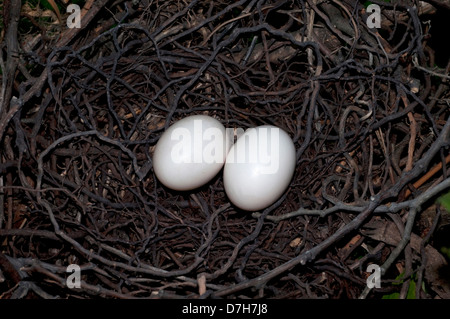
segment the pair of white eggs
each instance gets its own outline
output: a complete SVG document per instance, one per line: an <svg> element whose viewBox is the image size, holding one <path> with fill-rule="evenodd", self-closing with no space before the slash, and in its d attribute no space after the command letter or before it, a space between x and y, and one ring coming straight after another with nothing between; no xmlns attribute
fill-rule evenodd
<svg viewBox="0 0 450 319"><path fill-rule="evenodd" d="M296 165L295 147L292 140L286 132L276 126L266 125L248 129L238 137L234 144L234 130L225 128L218 120L206 115L193 115L178 121L168 128L162 135L156 145L153 156L153 164L154 172L159 181L167 187L179 191L186 191L195 189L205 184L215 177L223 167L224 189L229 199L235 206L248 211L256 211L270 206L284 193L291 181Z"/></svg>

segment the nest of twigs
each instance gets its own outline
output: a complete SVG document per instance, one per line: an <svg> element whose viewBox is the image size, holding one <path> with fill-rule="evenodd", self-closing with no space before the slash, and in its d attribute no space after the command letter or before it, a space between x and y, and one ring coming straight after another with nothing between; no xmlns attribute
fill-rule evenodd
<svg viewBox="0 0 450 319"><path fill-rule="evenodd" d="M434 8L407 1L379 2L381 27L369 29L364 1L240 1L232 3L211 1L99 1L82 3L81 28L68 29L65 24L70 12L54 23L23 12L18 24L6 22L18 11L12 9L4 20L3 85L0 119L0 246L0 298L90 298L94 296L113 298L378 298L396 293L401 297L410 296L412 282L416 298L450 297L450 289L442 272L448 266L432 235L443 227L443 212L434 201L450 187L448 176L450 122L447 56L441 56L438 68L431 41L437 42L429 31ZM207 114L220 120L227 127L246 128L268 123L283 128L293 138L297 151L297 167L292 182L282 198L264 211L250 213L237 209L226 199L221 173L204 187L184 194L163 187L152 171L152 151L164 129L179 119L194 114ZM381 287L368 288L369 264L381 266ZM69 265L79 265L79 283L74 276ZM28 31L20 28L24 21L33 21Z"/></svg>

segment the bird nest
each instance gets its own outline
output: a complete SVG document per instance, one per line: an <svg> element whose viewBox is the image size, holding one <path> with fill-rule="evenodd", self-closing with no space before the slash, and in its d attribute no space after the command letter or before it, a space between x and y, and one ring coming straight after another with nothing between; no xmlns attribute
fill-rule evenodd
<svg viewBox="0 0 450 319"><path fill-rule="evenodd" d="M423 22L436 14L406 1L374 2L379 11L369 11L363 1L237 1L233 3L210 1L99 1L82 2L81 28L68 28L64 22L70 12L59 23L22 13L17 31L21 55L8 55L1 65L15 65L10 91L3 71L3 104L0 116L0 242L1 298L90 298L97 296L112 298L371 298L410 294L413 282L416 298L449 297L450 290L441 273L448 266L432 236L443 227L444 212L434 201L450 187L448 176L450 121L447 61L438 63L431 42L430 23ZM247 128L268 124L280 127L292 137L296 148L297 167L288 189L278 201L260 212L245 212L232 205L224 192L222 174L218 174L210 183L191 192L177 192L164 187L155 177L152 167L152 152L161 134L172 123L194 113L212 116L229 128ZM370 285L373 275L368 266L378 267L381 285ZM6 23L5 48L9 54L8 34L15 25ZM28 30L19 28L28 22Z"/></svg>

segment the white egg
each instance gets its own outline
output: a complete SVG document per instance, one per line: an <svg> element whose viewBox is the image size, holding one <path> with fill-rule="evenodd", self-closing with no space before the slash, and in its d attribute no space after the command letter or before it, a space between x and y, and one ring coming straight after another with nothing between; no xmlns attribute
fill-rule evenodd
<svg viewBox="0 0 450 319"><path fill-rule="evenodd" d="M296 164L296 151L292 140L288 134L280 128L268 125L249 129L241 136L231 148L227 156L223 174L224 178L224 187L229 200L238 207L244 210L251 211L255 211L263 209L269 206L279 199L288 187L293 176Z"/></svg>
<svg viewBox="0 0 450 319"><path fill-rule="evenodd" d="M162 135L156 145L153 156L153 164L154 172L159 181L166 186L174 190L183 191L195 189L205 184L213 178L220 171L224 164L227 153L232 143L232 137L221 123L217 120L209 116L201 115L194 115L182 119L170 126Z"/></svg>

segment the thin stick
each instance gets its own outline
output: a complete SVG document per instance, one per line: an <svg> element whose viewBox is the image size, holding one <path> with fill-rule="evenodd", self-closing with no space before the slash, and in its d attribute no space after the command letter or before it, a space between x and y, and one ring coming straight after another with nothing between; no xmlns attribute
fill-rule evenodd
<svg viewBox="0 0 450 319"><path fill-rule="evenodd" d="M443 163L441 162L437 164L424 175L418 180L413 184L413 187L417 189L425 183L435 174L440 170L442 169ZM412 192L411 191L410 189L407 189L405 193L405 199L410 196ZM445 164L446 164L450 163L450 153L445 159Z"/></svg>

